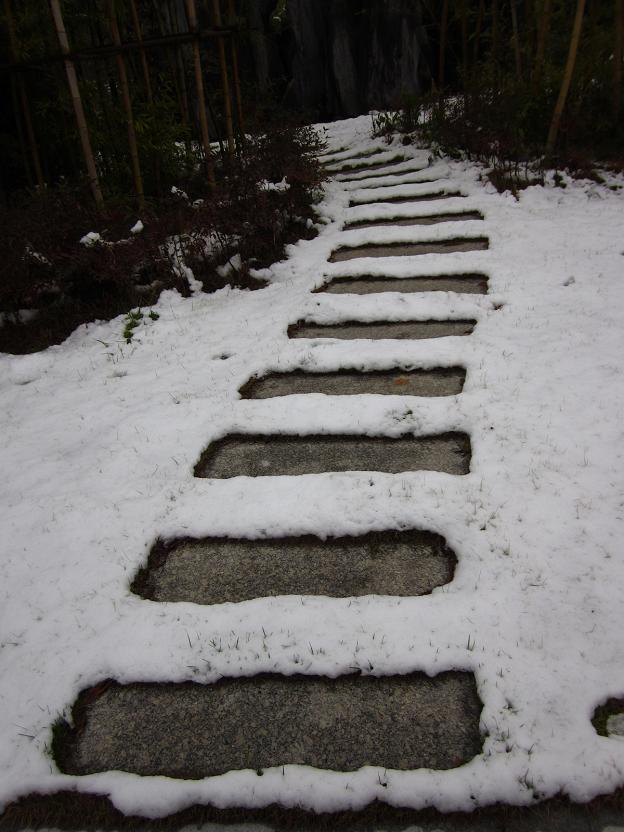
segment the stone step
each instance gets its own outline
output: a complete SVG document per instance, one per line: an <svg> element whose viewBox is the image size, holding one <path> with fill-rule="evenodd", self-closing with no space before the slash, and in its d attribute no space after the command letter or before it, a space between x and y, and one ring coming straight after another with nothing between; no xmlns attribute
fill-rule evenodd
<svg viewBox="0 0 624 832"><path fill-rule="evenodd" d="M246 435L231 434L209 445L195 467L195 476L222 479L240 476L292 476L330 472L362 471L396 473L424 470L438 471L458 475L469 474L471 453L470 439L466 433L448 432L443 434L422 437L409 434L394 438L388 437L357 435L314 434L305 436L280 434Z"/></svg>
<svg viewBox="0 0 624 832"><path fill-rule="evenodd" d="M353 182L364 181L368 178L382 178L393 176L407 175L424 171L429 169L429 166L422 166L406 168L402 167L397 170L398 164L396 162L389 165L390 170L382 173L375 173L370 177L361 172L355 175L341 174L336 174L336 180L342 183L349 183Z"/></svg>
<svg viewBox="0 0 624 832"><path fill-rule="evenodd" d="M384 394L434 397L456 395L462 392L466 373L462 367L449 368L379 371L368 371L342 370L334 372L307 372L299 370L281 373L272 373L259 378L253 378L240 389L240 394L243 399L261 399L298 394L320 393L330 395Z"/></svg>
<svg viewBox="0 0 624 832"><path fill-rule="evenodd" d="M344 152L349 148L343 148L339 150L322 154L317 158L322 165L328 165L339 164L343 162L349 162L353 160L367 159L367 158L388 152L388 150L384 148L375 147L345 156L341 156L340 160L335 158L335 157Z"/></svg>
<svg viewBox="0 0 624 832"><path fill-rule="evenodd" d="M336 277L315 292L319 293L342 294L356 294L360 295L390 292L413 293L440 291L463 293L486 294L488 290L488 277L477 272L457 275L424 276L401 278L367 276L357 277Z"/></svg>
<svg viewBox="0 0 624 832"><path fill-rule="evenodd" d="M405 217L398 217L386 219L362 220L355 221L345 224L344 230L384 227L391 226L404 226L409 227L413 226L432 225L448 222L459 222L484 219L483 215L477 211L463 211L465 212L447 213L443 213L425 216Z"/></svg>
<svg viewBox="0 0 624 832"><path fill-rule="evenodd" d="M440 535L417 531L387 531L355 537L330 538L325 540L312 536L252 540L221 538L175 541L169 544L159 543L151 551L146 568L141 569L132 585L132 591L141 597L160 602L188 602L205 605L240 602L262 597L285 595L311 595L343 598L363 595L414 596L427 594L452 580L457 560Z"/></svg>
<svg viewBox="0 0 624 832"><path fill-rule="evenodd" d="M335 163L329 164L325 166L325 170L331 174L335 174L345 172L353 172L367 170L381 170L396 165L397 163L406 161L405 155L398 155L390 159L385 160L381 162L372 163L367 161L342 164L342 160L339 160Z"/></svg>
<svg viewBox="0 0 624 832"><path fill-rule="evenodd" d="M57 726L53 752L62 773L84 775L113 770L148 776L199 779L248 768L261 775L265 769L293 764L337 771L353 771L368 765L397 770L428 768L446 770L465 764L481 752L482 744L479 728L481 705L472 673L446 672L430 678L423 672L400 676L345 675L334 679L304 675L284 676L264 674L246 678L223 679L213 684L118 684L112 681L82 693L74 709L74 728Z"/></svg>
<svg viewBox="0 0 624 832"><path fill-rule="evenodd" d="M377 199L365 199L363 200L353 199L349 201L348 207L355 207L365 205L388 204L403 204L427 201L433 201L454 198L466 198L464 194L456 190L450 190L442 192L438 191L404 197L405 196L396 196L380 197Z"/></svg>
<svg viewBox="0 0 624 832"><path fill-rule="evenodd" d="M336 324L319 324L305 321L289 326L288 333L289 338L308 338L369 339L388 339L415 340L453 336L462 336L471 334L476 326L476 320L444 320L400 321L396 322L378 321L369 322L347 321Z"/></svg>
<svg viewBox="0 0 624 832"><path fill-rule="evenodd" d="M369 244L358 246L345 246L335 250L329 258L329 262L342 262L357 258L370 257L374 258L404 256L416 256L430 254L438 254L487 250L489 246L489 240L483 236L476 238L454 238L445 240L383 244Z"/></svg>

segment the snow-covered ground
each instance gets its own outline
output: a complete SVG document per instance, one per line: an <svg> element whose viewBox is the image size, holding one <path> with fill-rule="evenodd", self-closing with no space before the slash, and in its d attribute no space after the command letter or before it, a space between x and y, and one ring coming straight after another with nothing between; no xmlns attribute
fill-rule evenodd
<svg viewBox="0 0 624 832"><path fill-rule="evenodd" d="M123 319L79 328L64 344L29 357L0 356L2 471L0 583L0 806L26 793L69 789L105 794L123 811L158 817L194 803L259 807L273 802L329 810L361 807L375 799L401 806L464 810L501 800L522 805L563 791L579 802L624 784L624 738L597 736L590 721L594 707L611 696L624 696L624 499L622 485L624 466L624 193L583 181L529 188L516 199L478 181L479 170L467 163L437 160L422 175L442 182L424 186L413 173L384 184L383 194L417 194L442 185L469 198L409 205L346 207L350 198L374 198L374 178L327 184L318 238L291 246L288 259L266 271L272 286L256 293L225 289L213 295L164 293L156 307L159 320L144 319L129 346L122 337ZM350 672L355 665L378 674L462 669L475 672L482 703L483 754L458 770L379 773L374 767L346 774L292 766L258 775L245 770L196 782L143 777L117 772L81 777L60 775L49 754L50 726L84 688L103 679L202 682L265 671L331 675ZM322 536L409 526L441 533L460 559L454 581L423 598L281 597L208 607L147 602L129 593L129 584L157 537L214 535L256 537L311 533ZM464 430L472 437L471 473L463 478L430 471L396 475L363 472L271 478L195 479L192 468L208 443L230 432L404 433ZM296 396L289 399L241 401L236 390L254 374L274 370L454 366L468 369L464 393L450 398ZM286 326L304 317L314 321L476 318L474 335L411 342L287 340ZM394 276L482 271L490 277L488 296L447 293L359 296L309 294L329 275L382 274ZM328 263L329 253L344 243L427 240L488 234L490 251ZM481 210L486 221L342 232L346 220L463 209ZM350 153L383 143L369 139L369 117L327 125L329 148L348 147ZM411 167L429 165L428 151L397 147L415 160Z"/></svg>

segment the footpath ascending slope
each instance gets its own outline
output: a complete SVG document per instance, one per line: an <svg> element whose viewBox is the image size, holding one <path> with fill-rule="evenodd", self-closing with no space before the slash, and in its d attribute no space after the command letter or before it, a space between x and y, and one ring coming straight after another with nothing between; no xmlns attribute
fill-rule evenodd
<svg viewBox="0 0 624 832"><path fill-rule="evenodd" d="M330 152L322 159L330 174L318 238L292 247L289 258L263 274L272 284L260 292L224 291L210 297L162 296L158 325L145 329L130 349L115 343L115 322L83 328L63 345L31 358L3 360L8 465L17 475L4 489L13 545L1 567L8 594L7 666L19 688L5 691L2 731L3 800L40 790L105 794L123 812L157 818L196 804L249 810L277 804L321 812L359 810L376 801L413 810L470 811L496 802L526 806L562 793L580 802L624 785L624 742L607 718L591 723L597 705L624 695L621 535L622 346L617 307L623 301L621 193L586 183L526 190L518 201L482 185L471 166L432 159L427 151L383 145L367 138L368 118L328 125ZM51 723L63 711L67 720L56 727L53 764L45 757ZM597 823L618 817L613 805L593 814Z"/></svg>

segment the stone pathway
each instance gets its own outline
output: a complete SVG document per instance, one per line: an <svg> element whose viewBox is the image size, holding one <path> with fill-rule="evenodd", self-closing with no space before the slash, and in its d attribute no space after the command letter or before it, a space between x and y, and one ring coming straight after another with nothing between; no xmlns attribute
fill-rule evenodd
<svg viewBox="0 0 624 832"><path fill-rule="evenodd" d="M293 764L347 772L367 766L406 771L421 768L444 770L465 764L481 752L479 721L481 705L472 673L446 672L430 678L423 673L376 676L372 666L369 675L344 675L332 678L300 674L288 677L271 674L222 680L214 684L120 684L108 681L83 693L74 710L74 725L57 741L57 762L64 772L82 775L117 769L135 774L197 779L241 769L263 770ZM388 531L324 540L309 536L255 540L214 538L158 544L131 587L136 595L157 603L231 604L283 595L347 598L369 595L420 597L452 581L457 558L440 536L427 531ZM429 470L460 476L470 471L470 436L441 428L439 434L415 437L411 431L390 436L342 434L231 434L207 447L196 467L195 476L219 480L237 477L290 476L342 471L399 472ZM468 222L472 229L484 220L480 213L458 205L465 197L443 178L431 180L401 153L381 149L333 163L326 157L327 168L345 188L362 187L349 203L352 215L344 231L381 228ZM458 366L385 371L279 372L252 379L241 390L242 399L275 400L287 412L291 396L325 395L334 397L399 395L442 398L461 395L466 372ZM476 320L344 320L340 323L294 322L287 332L290 338L323 340L330 349L333 339L417 339L471 336ZM319 293L367 295L443 291L487 294L488 276L468 271L448 276L394 277L367 274L368 260L362 260L362 274L329 278ZM471 230L471 236L449 236L423 243L343 245L333 252L328 262L487 250L488 236ZM357 219L358 206L378 206L379 220ZM386 193L383 188L404 182L405 196ZM429 202L447 200L448 207L426 209ZM237 650L238 643L222 644L223 650ZM312 626L309 649L315 651Z"/></svg>

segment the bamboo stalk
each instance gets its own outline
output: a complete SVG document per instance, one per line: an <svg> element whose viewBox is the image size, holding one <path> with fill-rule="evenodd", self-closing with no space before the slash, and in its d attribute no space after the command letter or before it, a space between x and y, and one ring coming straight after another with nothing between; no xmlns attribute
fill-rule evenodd
<svg viewBox="0 0 624 832"><path fill-rule="evenodd" d="M438 85L441 91L444 86L444 66L446 59L446 32L448 25L449 0L443 0L442 7L442 17L440 21L440 52L438 56Z"/></svg>
<svg viewBox="0 0 624 832"><path fill-rule="evenodd" d="M69 88L78 128L79 135L90 186L94 199L98 208L103 208L103 198L99 182L85 115L74 65L69 56L69 44L62 16L60 5L60 0L50 0L51 10L61 51L65 57L64 61Z"/></svg>
<svg viewBox="0 0 624 832"><path fill-rule="evenodd" d="M143 43L142 29L135 0L130 0L130 8L135 32L138 44L142 69L148 102L152 107L153 103L153 97L150 73L145 49Z"/></svg>
<svg viewBox="0 0 624 832"><path fill-rule="evenodd" d="M576 10L569 50L560 91L553 114L546 145L546 155L551 156L554 150L559 130L560 124L571 82L577 55L581 32L586 0L577 0Z"/></svg>
<svg viewBox="0 0 624 832"><path fill-rule="evenodd" d="M622 71L624 36L624 4L623 0L615 0L615 38L614 61L613 96L613 110L615 122L619 121L622 104Z"/></svg>
<svg viewBox="0 0 624 832"><path fill-rule="evenodd" d="M131 99L124 57L119 52L116 56L116 61L122 95L122 101L126 117L128 140L134 184L139 210L143 211L145 207L145 200L134 121ZM107 0L107 10L113 41L117 47L121 45L121 38L116 16L115 5L115 0Z"/></svg>
<svg viewBox="0 0 624 832"><path fill-rule="evenodd" d="M522 79L522 65L518 24L516 0L510 0L512 23L514 49L516 73L516 77L519 83Z"/></svg>
<svg viewBox="0 0 624 832"><path fill-rule="evenodd" d="M241 139L244 140L244 123L242 101L239 71L238 56L238 47L236 38L232 35L231 42L231 53L233 77L238 123ZM235 0L228 0L228 7L229 25L233 27L236 17Z"/></svg>
<svg viewBox="0 0 624 832"><path fill-rule="evenodd" d="M231 98L226 58L225 45L223 39L219 37L218 44L218 50L223 93L224 103L224 111L229 154L233 154L235 150ZM217 29L221 29L222 24L220 4L220 0L213 0L213 8L214 24Z"/></svg>
<svg viewBox="0 0 624 832"><path fill-rule="evenodd" d="M199 42L196 36L192 42L195 76L202 143L204 149L206 172L210 186L214 187L216 183L208 127L203 79L199 46ZM185 0L189 28L194 34L198 30L195 0Z"/></svg>
<svg viewBox="0 0 624 832"><path fill-rule="evenodd" d="M30 109L23 76L17 73L16 83L18 95L21 107L31 159L35 174L38 187L43 190L45 185ZM11 7L10 0L4 0L4 7L9 39L9 52L13 61L17 61L19 54L18 44Z"/></svg>
<svg viewBox="0 0 624 832"><path fill-rule="evenodd" d="M479 0L479 4L476 23L474 44L473 53L473 66L476 65L478 58L482 26L485 13L485 0Z"/></svg>
<svg viewBox="0 0 624 832"><path fill-rule="evenodd" d="M540 18L537 37L537 43L534 67L533 72L533 86L535 90L540 82L543 69L545 54L546 39L548 31L551 11L551 0L543 0L542 12Z"/></svg>

